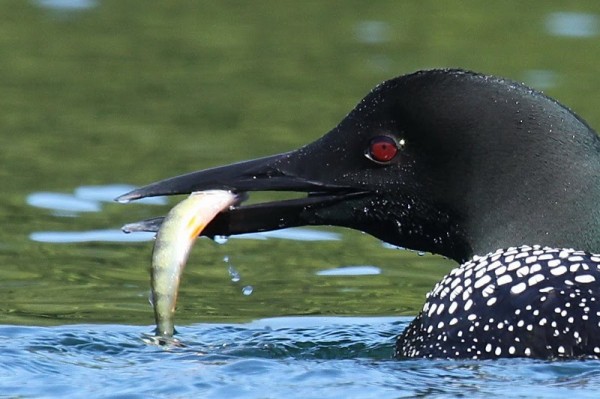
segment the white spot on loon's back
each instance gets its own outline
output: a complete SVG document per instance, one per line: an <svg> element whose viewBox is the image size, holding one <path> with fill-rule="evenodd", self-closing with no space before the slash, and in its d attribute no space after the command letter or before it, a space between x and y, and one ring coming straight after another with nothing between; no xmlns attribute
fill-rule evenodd
<svg viewBox="0 0 600 399"><path fill-rule="evenodd" d="M500 276L497 281L497 284L500 285L504 285L512 282L513 281L511 276L507 274Z"/></svg>
<svg viewBox="0 0 600 399"><path fill-rule="evenodd" d="M567 272L568 271L566 266L562 265L559 266L554 268L550 270L550 273L556 276L559 276Z"/></svg>
<svg viewBox="0 0 600 399"><path fill-rule="evenodd" d="M548 262L548 266L551 267L559 266L561 263L562 262L558 259L553 259Z"/></svg>
<svg viewBox="0 0 600 399"><path fill-rule="evenodd" d="M487 284L491 281L492 278L491 277L489 274L485 274L475 282L474 287L476 289L480 288Z"/></svg>
<svg viewBox="0 0 600 399"><path fill-rule="evenodd" d="M513 294L519 294L525 291L527 287L527 285L525 282L521 282L517 284L512 286L510 292Z"/></svg>
<svg viewBox="0 0 600 399"><path fill-rule="evenodd" d="M588 284L586 283L591 283L596 281L596 279L593 275L587 274L583 275L580 275L575 277L575 281L581 283Z"/></svg>
<svg viewBox="0 0 600 399"><path fill-rule="evenodd" d="M537 274L532 276L528 279L527 283L530 287L539 283L545 280L545 278L543 274Z"/></svg>
<svg viewBox="0 0 600 399"><path fill-rule="evenodd" d="M522 266L524 267L520 267L517 271L516 270L517 276L522 277L527 276L525 275L529 274L529 267L527 266ZM510 265L508 269L509 271L511 270Z"/></svg>

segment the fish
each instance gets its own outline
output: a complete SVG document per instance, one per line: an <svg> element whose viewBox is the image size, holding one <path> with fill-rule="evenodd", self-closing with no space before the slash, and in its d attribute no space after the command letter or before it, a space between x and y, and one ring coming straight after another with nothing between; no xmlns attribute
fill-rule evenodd
<svg viewBox="0 0 600 399"><path fill-rule="evenodd" d="M172 208L165 218L156 236L152 256L151 279L151 296L156 325L157 338L164 338L158 342L168 342L174 335L174 317L180 280L192 246L203 229L221 212L230 208L236 203L238 196L230 191L220 190L208 190L206 191L195 192Z"/></svg>

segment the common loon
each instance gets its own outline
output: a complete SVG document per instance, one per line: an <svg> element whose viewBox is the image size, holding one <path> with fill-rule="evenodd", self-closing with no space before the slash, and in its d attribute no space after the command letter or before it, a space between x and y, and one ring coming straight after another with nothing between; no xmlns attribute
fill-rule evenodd
<svg viewBox="0 0 600 399"><path fill-rule="evenodd" d="M210 189L223 189L241 192L269 190L307 192L307 197L238 207L219 215L202 233L209 236L238 234L304 225L337 225L361 230L394 245L443 255L460 263L428 295L423 309L396 341L396 357L488 358L513 357L558 358L600 358L600 162L600 138L585 121L554 100L517 82L457 69L421 71L392 79L375 87L333 130L314 142L291 152L195 172L153 183L117 198L123 201L158 195L175 195ZM162 221L158 218L141 223L146 230L156 230Z"/></svg>

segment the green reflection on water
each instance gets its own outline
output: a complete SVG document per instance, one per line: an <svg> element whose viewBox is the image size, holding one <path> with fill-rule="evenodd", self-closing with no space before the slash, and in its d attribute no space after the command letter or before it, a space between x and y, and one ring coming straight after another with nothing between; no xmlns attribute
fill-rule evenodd
<svg viewBox="0 0 600 399"><path fill-rule="evenodd" d="M26 206L25 197L35 191L71 192L80 185L122 183L141 184L195 169L288 150L319 137L337 123L372 86L385 79L418 69L441 66L459 66L523 80L534 70L555 72L557 82L546 91L578 111L593 125L600 126L597 70L600 59L598 38L549 37L544 29L545 16L556 11L600 12L600 5L585 1L570 2L568 11L559 1L521 2L350 1L312 2L160 2L101 0L95 8L62 15L35 6L33 2L0 2L0 152L3 193L0 200L0 323L118 322L152 324L152 313L147 301L150 243L45 244L27 239L34 231L79 231L118 227L124 223L165 213L167 208L136 205L105 204L102 212L72 217L53 216L50 211ZM427 292L452 264L434 256L417 257L414 253L382 249L378 241L358 233L343 231L343 241L319 243L231 240L225 247L203 241L194 252L184 278L177 323L217 320L245 320L258 317L297 314L415 314ZM367 263L382 268L381 275L345 277L315 276L320 269ZM223 256L228 255L243 277L239 284L230 282ZM246 283L255 287L252 296L241 295L241 289Z"/></svg>

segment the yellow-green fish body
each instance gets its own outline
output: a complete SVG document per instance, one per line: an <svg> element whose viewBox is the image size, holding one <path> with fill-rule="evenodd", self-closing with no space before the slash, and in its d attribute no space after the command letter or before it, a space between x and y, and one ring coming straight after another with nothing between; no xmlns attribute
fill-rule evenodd
<svg viewBox="0 0 600 399"><path fill-rule="evenodd" d="M152 258L152 271L151 276L152 300L157 328L156 334L162 337L172 337L174 332L174 316L181 274L185 266L191 248L196 239L209 222L220 212L232 206L236 199L236 195L228 191L220 190L211 190L194 193L171 209L165 218L156 236Z"/></svg>

